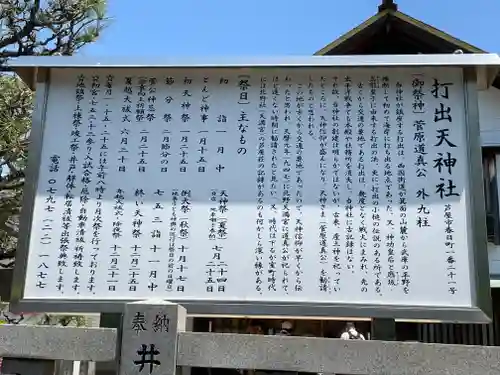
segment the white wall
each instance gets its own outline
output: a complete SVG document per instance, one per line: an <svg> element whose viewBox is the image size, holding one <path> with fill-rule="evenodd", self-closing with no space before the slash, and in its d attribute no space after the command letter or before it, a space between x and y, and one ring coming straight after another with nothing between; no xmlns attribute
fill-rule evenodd
<svg viewBox="0 0 500 375"><path fill-rule="evenodd" d="M480 121L481 140L483 146L500 146L500 90L495 88L491 88L488 90L478 92L479 104L478 102ZM488 243L490 274L495 275L500 275L500 246L496 246L491 243ZM500 158L498 156L496 161L497 165L497 178L500 179ZM498 182L498 186L500 186L500 180Z"/></svg>
<svg viewBox="0 0 500 375"><path fill-rule="evenodd" d="M481 140L483 146L500 146L500 90L492 87L488 90L483 91L479 91L478 95L479 99L479 110L480 120Z"/></svg>
<svg viewBox="0 0 500 375"><path fill-rule="evenodd" d="M491 243L488 243L489 261L490 274L493 275L500 275L500 246L496 246Z"/></svg>

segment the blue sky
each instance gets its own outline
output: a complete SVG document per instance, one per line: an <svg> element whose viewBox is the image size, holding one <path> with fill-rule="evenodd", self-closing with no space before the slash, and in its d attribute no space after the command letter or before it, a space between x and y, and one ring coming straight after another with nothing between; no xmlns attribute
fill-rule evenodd
<svg viewBox="0 0 500 375"><path fill-rule="evenodd" d="M234 0L108 0L108 14L112 19L99 41L79 53L88 56L231 56L310 55L376 13L380 0L252 0L248 1ZM465 41L490 52L500 52L498 17L500 13L500 0L398 0L399 10Z"/></svg>

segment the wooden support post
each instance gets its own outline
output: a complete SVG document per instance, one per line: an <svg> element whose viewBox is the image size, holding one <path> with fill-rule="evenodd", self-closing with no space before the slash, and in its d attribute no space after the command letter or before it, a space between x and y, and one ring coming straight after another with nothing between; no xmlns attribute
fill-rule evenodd
<svg viewBox="0 0 500 375"><path fill-rule="evenodd" d="M389 341L396 341L397 337L396 336L396 323L394 319L386 318L373 318L371 324L371 336L372 340Z"/></svg>

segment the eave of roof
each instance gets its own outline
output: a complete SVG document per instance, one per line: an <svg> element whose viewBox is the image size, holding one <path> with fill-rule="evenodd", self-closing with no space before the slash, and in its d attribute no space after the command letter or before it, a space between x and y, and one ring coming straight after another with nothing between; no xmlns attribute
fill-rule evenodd
<svg viewBox="0 0 500 375"><path fill-rule="evenodd" d="M384 10L371 17L365 21L361 24L347 32L318 51L314 55L320 56L328 54L332 50L345 43L349 43L352 38L362 32L366 31L371 28L376 27L379 22L386 19L388 15L392 11L388 10Z"/></svg>
<svg viewBox="0 0 500 375"><path fill-rule="evenodd" d="M25 56L9 60L8 65L30 88L34 89L38 78L43 78L48 69L59 68L74 68L78 69L89 68L171 68L194 69L225 68L252 69L256 68L299 67L356 67L431 66L440 66L481 67L492 76L496 76L496 73L500 67L500 57L496 54L428 54L412 55L408 54L396 55L370 55L296 56L257 58L243 58L245 57L205 59L188 58L122 57L106 57L100 58L80 56Z"/></svg>
<svg viewBox="0 0 500 375"><path fill-rule="evenodd" d="M384 27L386 21L390 20L392 18L403 22L421 30L432 37L442 40L442 41L456 46L456 49L460 49L467 53L488 53L485 51L472 45L452 36L434 27L416 19L399 11L388 9L374 15L364 22L343 35L318 51L314 55L336 54L334 51L344 44L349 43L360 33L373 33L381 27Z"/></svg>
<svg viewBox="0 0 500 375"><path fill-rule="evenodd" d="M432 26L414 18L395 9L384 9L368 19L364 22L338 38L315 53L316 56L329 55L342 55L348 54L358 46L360 42L368 40L384 28L391 24L403 24L419 32L410 33L409 37L414 38L416 44L428 44L433 45L437 53L451 53L458 49L465 53L480 54L488 52L452 36ZM500 73L493 81L493 86L500 89ZM443 50L439 51L439 45L441 45Z"/></svg>
<svg viewBox="0 0 500 375"><path fill-rule="evenodd" d="M421 29L427 32L431 35L435 37L443 40L458 47L456 48L468 53L490 53L486 51L479 48L459 39L432 26L403 13L398 11L392 13L392 15L405 22Z"/></svg>

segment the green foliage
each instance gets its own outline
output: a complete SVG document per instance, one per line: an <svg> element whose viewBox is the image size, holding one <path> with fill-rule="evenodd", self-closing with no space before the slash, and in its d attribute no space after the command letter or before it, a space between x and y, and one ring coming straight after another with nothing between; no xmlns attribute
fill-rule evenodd
<svg viewBox="0 0 500 375"><path fill-rule="evenodd" d="M5 259L4 266L12 266L14 253L17 241L18 215L19 217L24 181L24 169L26 164L28 137L31 124L32 93L17 76L3 75L0 79L0 199L0 259Z"/></svg>
<svg viewBox="0 0 500 375"><path fill-rule="evenodd" d="M2 26L0 33L0 56L4 58L15 57L26 55L52 55L56 54L71 55L85 45L96 40L103 27L105 19L105 0L51 0L47 1L37 0L0 0L0 18Z"/></svg>
<svg viewBox="0 0 500 375"><path fill-rule="evenodd" d="M4 303L0 302L0 324L23 324L49 325L83 327L88 326L90 321L83 315L75 316L56 314L30 314L26 315L22 313L17 314L9 312L8 303Z"/></svg>
<svg viewBox="0 0 500 375"><path fill-rule="evenodd" d="M0 171L0 267L11 267L14 263L18 232L18 225L22 195L31 121L33 94L20 80L9 72L7 59L30 55L72 55L85 45L96 41L107 22L105 15L106 5L105 0L0 0Z"/></svg>

